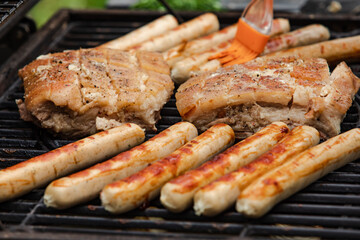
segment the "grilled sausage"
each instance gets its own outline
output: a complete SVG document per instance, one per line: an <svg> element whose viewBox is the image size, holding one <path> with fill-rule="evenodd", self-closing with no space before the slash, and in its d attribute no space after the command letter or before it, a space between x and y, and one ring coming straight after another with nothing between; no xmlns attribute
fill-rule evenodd
<svg viewBox="0 0 360 240"><path fill-rule="evenodd" d="M280 34L286 33L290 31L290 24L288 19L282 18L278 18L273 20L272 26L270 34L270 37L273 37Z"/></svg>
<svg viewBox="0 0 360 240"><path fill-rule="evenodd" d="M210 13L206 13L189 21L184 23L173 29L149 40L131 47L131 49L135 49L142 50L163 52L179 44L216 31L219 29L219 23L217 18L215 14Z"/></svg>
<svg viewBox="0 0 360 240"><path fill-rule="evenodd" d="M360 157L360 129L356 128L342 134L334 137L316 146L309 149L277 168L260 177L247 187L240 195L237 201L236 206L237 211L242 213L250 217L260 217L270 210L274 205L310 184L330 172Z"/></svg>
<svg viewBox="0 0 360 240"><path fill-rule="evenodd" d="M237 24L234 24L229 26L218 31L203 37L195 39L187 43L183 51L183 52L191 54L204 52L223 42L226 42L233 39L236 33L237 28Z"/></svg>
<svg viewBox="0 0 360 240"><path fill-rule="evenodd" d="M192 75L197 74L204 72L211 71L215 71L222 66L219 60L218 59L214 59L209 61L208 61L200 66L198 71L194 71L190 73L190 76L194 76Z"/></svg>
<svg viewBox="0 0 360 240"><path fill-rule="evenodd" d="M152 199L159 194L160 189L166 182L192 168L196 167L233 143L234 139L234 133L230 126L223 124L216 124L208 130L171 154L129 177L105 186L100 195L102 203L106 210L115 213L120 213L128 211L141 205Z"/></svg>
<svg viewBox="0 0 360 240"><path fill-rule="evenodd" d="M256 178L268 171L278 166L286 161L290 158L296 155L319 142L319 134L316 129L308 126L300 126L295 128L290 132L277 144L270 150L252 162L216 180L200 189L194 196L194 208L197 215L213 216L223 211L228 207L235 203L236 200L241 191Z"/></svg>
<svg viewBox="0 0 360 240"><path fill-rule="evenodd" d="M175 17L169 14L157 19L131 32L123 36L106 43L99 46L99 48L111 48L121 50L125 50L135 45L148 40L152 38L162 34L178 26L178 23Z"/></svg>
<svg viewBox="0 0 360 240"><path fill-rule="evenodd" d="M199 188L224 175L250 162L273 147L276 143L280 141L289 130L286 124L279 122L274 122L248 138L238 143L224 152L218 155L211 160L205 163L199 167L184 174L172 180L164 185L161 190L161 195L160 199L162 204L168 209L174 212L180 212L189 207L192 203L193 197L195 193Z"/></svg>
<svg viewBox="0 0 360 240"><path fill-rule="evenodd" d="M325 27L319 24L313 24L288 33L285 33L275 37L269 39L262 54L260 55L266 55L278 51L290 48L311 44L329 39L330 35L329 30ZM215 71L222 66L221 65L220 61L216 59L210 61L204 60L196 62L187 59L187 65L192 64L191 66L185 67L185 59L179 62L183 62L177 66L174 63L174 70L172 70L172 75L181 75L183 79L188 78L195 74L208 71ZM209 55L207 52L203 53L204 57ZM197 59L201 57L196 56ZM210 54L211 57L214 54Z"/></svg>
<svg viewBox="0 0 360 240"><path fill-rule="evenodd" d="M330 39L330 33L328 29L322 25L318 24L313 24L307 26L288 33L285 33L273 38L269 39L266 45L264 50L261 55L264 55L269 53L300 46L309 45L315 43L324 41Z"/></svg>
<svg viewBox="0 0 360 240"><path fill-rule="evenodd" d="M186 45L186 43L182 43L178 45L174 47L173 47L168 50L164 52L162 52L162 55L164 59L170 67L170 68L177 62L185 58L185 56L182 52Z"/></svg>
<svg viewBox="0 0 360 240"><path fill-rule="evenodd" d="M207 51L211 49L215 46L221 43L226 42L234 38L237 30L237 24L234 24L215 32L210 34L193 40L186 43L182 43L164 52L163 53L164 60L168 62L170 66L177 61L190 56L194 54L203 52ZM289 21L287 19L279 18L273 20L273 25L271 31L270 36L274 36L279 34L288 32L290 29Z"/></svg>
<svg viewBox="0 0 360 240"><path fill-rule="evenodd" d="M224 50L230 46L231 42L232 41L228 41L222 43L207 51L202 53L192 55L177 62L173 65L171 72L171 77L173 81L179 84L180 84L184 82L191 77L191 73L195 71L198 71L198 67L202 65L207 62L209 57Z"/></svg>
<svg viewBox="0 0 360 240"><path fill-rule="evenodd" d="M115 128L95 134L83 139L51 151L42 155L30 159L0 171L0 202L2 202L17 197L29 192L33 189L41 186L56 178L70 173L76 170L81 169L132 147L142 142L145 137L144 131L140 127L135 124L127 123Z"/></svg>
<svg viewBox="0 0 360 240"><path fill-rule="evenodd" d="M163 53L164 60L172 67L176 62L181 60L194 54L200 53L206 51L223 42L226 42L233 39L236 33L237 25L235 24L213 33L193 40L186 43L183 43L179 45L174 47Z"/></svg>
<svg viewBox="0 0 360 240"><path fill-rule="evenodd" d="M316 43L311 45L293 48L292 49L284 50L265 55L264 57L269 58L282 57L295 56L302 59L311 58L325 58L329 64L333 65L344 60L348 60L357 59L360 57L360 44L358 44L360 40L360 34L359 36L349 37L326 41L320 43Z"/></svg>
<svg viewBox="0 0 360 240"><path fill-rule="evenodd" d="M172 67L170 68L175 68L174 76L180 78L179 74L184 75L185 80L190 77L189 76L190 71L198 71L201 65L205 64L208 62L207 58L229 47L236 33L237 27L237 23L221 30L200 38L198 38L187 43L183 43L175 47L174 47L163 53L164 60ZM289 31L289 21L286 19L274 19L273 23L273 27L270 35L272 36ZM174 65L180 61L182 61L179 66ZM183 82L184 80L180 80L177 82Z"/></svg>
<svg viewBox="0 0 360 240"><path fill-rule="evenodd" d="M117 180L127 177L144 168L150 163L155 161L168 155L183 145L190 140L197 136L197 130L195 126L187 122L180 122L170 127L154 137L142 144L118 155L111 159L102 163L96 165L90 168L60 179L53 181L46 189L44 197L44 201L46 205L60 209L68 208L82 202L88 201L98 196L103 187L108 184Z"/></svg>

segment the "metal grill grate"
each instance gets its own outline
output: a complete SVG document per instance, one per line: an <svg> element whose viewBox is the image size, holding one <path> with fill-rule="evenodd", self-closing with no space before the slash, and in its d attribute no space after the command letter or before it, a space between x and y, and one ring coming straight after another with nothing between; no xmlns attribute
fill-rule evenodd
<svg viewBox="0 0 360 240"><path fill-rule="evenodd" d="M14 26L18 23L28 10L30 10L33 5L39 1L40 0L13 0L7 1L1 0L0 3L0 38L1 38Z"/></svg>
<svg viewBox="0 0 360 240"><path fill-rule="evenodd" d="M108 214L101 205L99 199L65 210L56 210L45 207L42 200L44 189L37 189L20 198L0 204L0 235L12 238L39 238L62 239L66 237L86 237L90 239L95 236L120 237L125 239L138 238L182 238L194 239L198 238L217 239L228 237L247 237L253 239L259 239L275 236L292 237L296 236L311 237L320 237L326 239L360 239L360 161L358 160L326 176L278 205L268 214L262 218L254 220L247 219L233 209L213 218L196 216L192 210L179 214L170 213L162 207L158 198L150 203L150 208L138 209L125 214L115 215ZM95 12L63 11L56 17L20 51L23 57L15 56L12 65L15 70L41 53L71 49L92 47L123 34L159 16L157 13L134 13L123 11ZM14 100L23 97L21 81L13 74L9 74L14 82L0 99L0 168L4 168L37 155L44 153L53 148L67 144L69 141L54 138L31 124L20 120L17 108ZM297 27L314 22L320 22L330 27L334 37L350 35L359 30L350 26L359 26L360 19L311 19L305 16L285 16L290 18L292 26ZM158 124L158 129L162 130L181 119L176 109L174 97L172 98L161 112L162 118ZM342 125L343 131L360 126L360 96L356 94L356 98ZM236 21L235 15L219 14L220 21L225 25ZM360 76L360 63L352 63L351 66L356 75ZM335 32L345 26L348 32ZM190 14L184 14L185 20L194 16Z"/></svg>
<svg viewBox="0 0 360 240"><path fill-rule="evenodd" d="M20 0L22 1L10 1L0 2L0 22L4 20L8 17L15 11L17 7L23 3L24 1Z"/></svg>

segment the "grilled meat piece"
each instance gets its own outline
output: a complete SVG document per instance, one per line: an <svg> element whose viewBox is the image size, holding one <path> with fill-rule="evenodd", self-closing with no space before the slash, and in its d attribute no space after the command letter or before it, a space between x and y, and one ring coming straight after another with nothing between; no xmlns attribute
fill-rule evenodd
<svg viewBox="0 0 360 240"><path fill-rule="evenodd" d="M174 86L169 74L169 67L163 59L161 54L143 51L136 51L126 52L113 49L81 49L45 55L39 57L19 71L19 76L24 80L25 101L17 100L21 116L24 120L32 121L38 125L51 131L67 137L78 137L88 135L96 132L96 118L99 117L104 120L135 123L149 130L156 130L155 123L160 117L159 111L171 96Z"/></svg>
<svg viewBox="0 0 360 240"><path fill-rule="evenodd" d="M293 127L304 124L312 126L319 130L323 139L334 136L340 133L340 124L352 103L353 98L360 86L360 80L353 74L348 66L343 62L338 65L330 75L327 61L319 58L303 60L292 57L285 58L263 59L259 58L244 64L222 68L213 73L209 72L190 79L179 87L176 97L176 102L179 112L183 119L192 122L202 131L219 122L226 123L232 126L238 138L244 138L275 121L282 121Z"/></svg>

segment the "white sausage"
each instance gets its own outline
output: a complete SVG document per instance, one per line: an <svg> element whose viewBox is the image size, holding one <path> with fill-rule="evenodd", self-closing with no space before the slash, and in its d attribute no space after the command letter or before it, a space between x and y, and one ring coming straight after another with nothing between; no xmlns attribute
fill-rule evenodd
<svg viewBox="0 0 360 240"><path fill-rule="evenodd" d="M149 40L134 46L130 48L132 49L163 52L179 44L216 31L219 29L219 23L217 18L215 14L210 13L206 13L189 21L184 23L173 29Z"/></svg>
<svg viewBox="0 0 360 240"><path fill-rule="evenodd" d="M261 55L264 55L273 52L300 46L309 45L315 43L324 41L330 39L330 33L328 29L322 25L318 24L313 24L307 26L288 33L282 34L276 37L269 39L266 45L264 50Z"/></svg>
<svg viewBox="0 0 360 240"><path fill-rule="evenodd" d="M98 133L83 139L51 151L42 155L30 159L0 171L0 202L2 202L17 197L29 192L33 189L41 186L56 178L91 165L137 145L143 141L145 137L143 130L135 124L126 123L118 127Z"/></svg>
<svg viewBox="0 0 360 240"><path fill-rule="evenodd" d="M235 37L237 29L237 24L233 24L216 32L210 34L193 40L186 43L182 43L164 52L163 53L164 60L172 67L176 62L181 60L192 55L208 51L218 45L224 42L230 41ZM286 19L278 18L280 19L274 19L272 29L270 35L271 36L277 35L283 33L288 32L290 28L289 21Z"/></svg>
<svg viewBox="0 0 360 240"><path fill-rule="evenodd" d="M231 40L235 37L237 29L237 24L233 24L216 32L188 42L182 50L185 53L200 53L208 50L221 43ZM271 31L270 36L278 35L279 34L288 32L290 28L289 21L286 19L281 18L273 20L273 25Z"/></svg>
<svg viewBox="0 0 360 240"><path fill-rule="evenodd" d="M358 59L360 56L360 45L359 43L360 39L360 35L356 36L331 40L300 47L293 48L276 52L262 56L264 58L271 58L282 57L295 56L302 59L311 58L323 58L327 60L329 64L334 64L346 60Z"/></svg>
<svg viewBox="0 0 360 240"><path fill-rule="evenodd" d="M135 45L148 40L152 38L162 34L178 26L178 23L175 17L169 14L157 19L123 36L118 38L99 46L99 48L111 48L121 50L125 50Z"/></svg>
<svg viewBox="0 0 360 240"><path fill-rule="evenodd" d="M286 49L307 45L323 41L328 40L330 36L329 30L325 27L319 24L314 24L299 29L291 32L282 34L269 39L262 54L260 55L264 55L279 51ZM204 61L194 64L190 67L184 69L185 64L183 63L175 70L182 73L183 78L188 78L196 74L208 71L215 71L222 66L218 59L214 59L210 61ZM189 71L190 68L192 72L188 73ZM187 64L191 64L189 60ZM201 65L195 65L199 63ZM206 52L202 54L207 54Z"/></svg>
<svg viewBox="0 0 360 240"><path fill-rule="evenodd" d="M238 143L199 167L184 174L172 180L164 185L161 190L161 195L160 199L162 204L168 209L174 212L180 212L189 207L192 203L193 197L195 193L199 188L224 175L250 162L273 147L277 143L288 133L289 129L285 123L279 122L274 122L248 138Z"/></svg>
<svg viewBox="0 0 360 240"><path fill-rule="evenodd" d="M220 62L217 60L211 60L212 64L210 68L207 66L202 66L209 62L208 58L213 55L224 50L229 47L236 33L237 25L235 24L209 35L191 41L186 44L181 44L163 53L164 59L172 67L172 78L175 82L180 83L184 82L193 74L199 72L216 69L221 66ZM273 27L270 34L271 36L289 31L289 23L287 19L275 19L273 22ZM218 67L214 68L215 64ZM284 44L282 44L282 45L284 49Z"/></svg>
<svg viewBox="0 0 360 240"><path fill-rule="evenodd" d="M236 33L237 25L235 24L213 33L193 40L186 43L183 43L170 49L163 53L164 60L171 66L176 62L182 59L197 53L205 52L217 45L223 42L226 42L233 39Z"/></svg>
<svg viewBox="0 0 360 240"><path fill-rule="evenodd" d="M217 70L217 69L221 67L221 64L219 60L218 59L214 59L205 63L200 66L198 71L191 72L190 74L191 78L194 74L199 74L203 72L211 71L213 72Z"/></svg>
<svg viewBox="0 0 360 240"><path fill-rule="evenodd" d="M316 146L309 149L277 168L257 179L241 193L237 201L236 207L237 211L242 213L250 217L260 217L270 210L275 204L297 192L328 173L360 157L360 129L357 128L334 137Z"/></svg>
<svg viewBox="0 0 360 240"><path fill-rule="evenodd" d="M121 180L105 186L100 195L102 203L106 210L115 213L120 213L128 211L139 206L147 201L151 200L159 194L160 189L166 182L190 169L198 166L233 143L234 139L234 133L230 126L223 124L217 124L212 127L168 156L156 162L135 174Z"/></svg>
<svg viewBox="0 0 360 240"><path fill-rule="evenodd" d="M223 176L200 189L194 196L194 208L197 215L213 216L223 211L230 206L234 204L241 191L256 178L268 171L278 166L286 161L290 158L296 155L319 142L319 134L316 129L308 126L300 126L295 128L277 144L270 150L249 164L242 167L235 171Z"/></svg>
<svg viewBox="0 0 360 240"><path fill-rule="evenodd" d="M273 20L272 26L270 34L270 38L271 37L281 34L286 33L290 31L290 24L288 19L282 18L278 18Z"/></svg>
<svg viewBox="0 0 360 240"><path fill-rule="evenodd" d="M173 81L179 84L183 83L184 82L188 79L190 78L192 72L196 72L199 70L199 66L203 65L204 63L208 62L208 58L215 54L220 52L224 50L229 47L230 47L231 43L231 41L227 41L220 44L209 50L205 52L192 55L181 60L175 63L171 71L171 77Z"/></svg>
<svg viewBox="0 0 360 240"><path fill-rule="evenodd" d="M162 158L176 150L190 140L197 136L197 130L195 126L188 122L180 122L170 127L144 143L118 155L107 161L98 164L90 168L60 179L53 181L46 189L44 197L44 201L47 206L62 209L70 207L82 202L88 201L98 196L103 187L108 184L117 180L127 177L144 168L150 163Z"/></svg>

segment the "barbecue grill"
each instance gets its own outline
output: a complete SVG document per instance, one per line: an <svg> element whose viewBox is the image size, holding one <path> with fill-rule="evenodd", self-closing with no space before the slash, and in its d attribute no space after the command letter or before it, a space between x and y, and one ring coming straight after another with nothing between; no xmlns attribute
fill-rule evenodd
<svg viewBox="0 0 360 240"><path fill-rule="evenodd" d="M39 1L37 0L30 0L4 1L2 0L0 3L0 38L2 38L16 23L20 21L24 14L34 5Z"/></svg>
<svg viewBox="0 0 360 240"><path fill-rule="evenodd" d="M18 239L61 239L72 238L105 239L131 239L135 238L148 239L174 238L179 239L209 239L230 238L263 239L271 237L318 237L324 239L360 239L360 161L358 160L331 173L279 204L261 219L247 219L232 208L217 217L200 217L195 215L193 210L188 210L183 213L175 214L166 210L157 199L140 208L122 215L112 215L104 210L99 199L65 210L57 210L45 207L43 201L44 188L34 190L25 196L0 204L0 237ZM54 17L10 58L0 71L0 168L5 168L71 142L70 141L56 138L33 125L20 119L15 100L23 97L22 81L17 77L17 70L41 54L71 49L94 47L124 34L162 15L158 12L135 12L124 10L86 11L62 10ZM345 16L319 16L275 14L275 17L284 17L289 19L293 29L313 23L320 23L329 27L332 39L360 34L360 18ZM162 130L181 120L173 96L161 112L162 118L158 124L158 129ZM354 102L342 124L342 132L360 126L360 96L356 95ZM217 13L222 27L236 22L241 13L229 12L227 13ZM196 12L179 13L185 21L201 14ZM360 61L351 63L350 66L356 75L360 77ZM154 136L147 133L147 137Z"/></svg>

